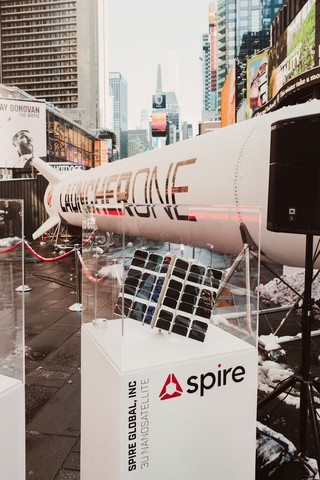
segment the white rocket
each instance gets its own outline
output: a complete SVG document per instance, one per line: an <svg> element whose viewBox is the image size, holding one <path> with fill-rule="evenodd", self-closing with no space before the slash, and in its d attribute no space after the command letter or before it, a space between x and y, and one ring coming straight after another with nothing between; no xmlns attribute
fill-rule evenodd
<svg viewBox="0 0 320 480"><path fill-rule="evenodd" d="M259 225L257 211L261 210L261 250L269 258L282 264L303 267L305 258L305 236L301 234L276 233L266 230L267 219L271 124L278 120L320 113L320 101L314 100L304 104L292 106L220 129L194 138L85 171L75 172L63 177L40 159L34 159L34 166L50 181L44 199L49 218L32 236L36 238L63 220L73 225L81 226L85 212L91 212L100 230L110 232L124 232L128 235L205 247L228 253L238 254L244 246L239 225L245 225L253 241L259 245ZM231 215L226 215L225 206L236 207Z"/></svg>

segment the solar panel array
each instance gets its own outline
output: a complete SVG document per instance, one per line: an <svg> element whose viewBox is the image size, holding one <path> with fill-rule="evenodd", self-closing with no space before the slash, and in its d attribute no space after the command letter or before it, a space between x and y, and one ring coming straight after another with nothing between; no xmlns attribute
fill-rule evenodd
<svg viewBox="0 0 320 480"><path fill-rule="evenodd" d="M215 299L222 275L221 271L213 268L200 265L193 261L188 261L178 257L169 255L164 256L142 250L136 250L134 255L125 280L123 290L119 296L115 309L115 314L131 318L145 324L173 333L203 342L205 338Z"/></svg>

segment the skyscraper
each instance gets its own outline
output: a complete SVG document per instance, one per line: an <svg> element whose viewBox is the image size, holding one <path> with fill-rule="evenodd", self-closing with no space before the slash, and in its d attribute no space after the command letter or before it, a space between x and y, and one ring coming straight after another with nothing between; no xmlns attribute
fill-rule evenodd
<svg viewBox="0 0 320 480"><path fill-rule="evenodd" d="M217 20L217 12L216 1L209 2L209 24L208 33L202 34L202 53L201 57L202 63L202 121L213 121L218 120L217 99L217 27L218 29Z"/></svg>
<svg viewBox="0 0 320 480"><path fill-rule="evenodd" d="M150 137L150 132L151 126L150 117L150 113L148 110L144 109L140 111L140 123L139 128L142 129L146 130L148 133L148 140Z"/></svg>
<svg viewBox="0 0 320 480"><path fill-rule="evenodd" d="M165 92L166 98L166 107L168 126L170 130L171 126L170 139L170 143L174 143L180 141L180 112L177 97L175 92Z"/></svg>
<svg viewBox="0 0 320 480"><path fill-rule="evenodd" d="M179 106L176 93L173 91L163 91L162 86L162 80L161 65L158 65L157 70L157 85L156 90L157 94L165 98L165 108L158 108L152 112L161 112L166 115L166 144L175 143L180 141L180 113Z"/></svg>
<svg viewBox="0 0 320 480"><path fill-rule="evenodd" d="M207 33L202 35L202 56L201 54L202 67L202 120L204 116L204 112L211 111L211 48L210 37L209 33Z"/></svg>
<svg viewBox="0 0 320 480"><path fill-rule="evenodd" d="M105 128L107 124L106 110L108 90L107 42L106 33L107 17L106 2L102 0L72 0L66 1L44 0L1 0L0 5L0 82L10 86L16 86L37 98L42 98L69 113L71 117L75 114L76 120L86 128Z"/></svg>
<svg viewBox="0 0 320 480"><path fill-rule="evenodd" d="M240 71L244 72L245 68L244 64L246 57L251 55L269 46L270 38L270 27L271 23L279 9L283 5L283 0L218 0L218 40L218 69L217 80L218 102L218 110L220 110L220 94L228 73L236 58ZM241 78L243 73L239 73Z"/></svg>
<svg viewBox="0 0 320 480"><path fill-rule="evenodd" d="M113 129L116 135L118 151L114 157L115 160L128 157L128 114L127 91L127 82L120 72L111 72L109 75L109 85L110 89L109 92L111 97L113 97Z"/></svg>
<svg viewBox="0 0 320 480"><path fill-rule="evenodd" d="M216 2L209 3L209 23L210 45L210 53L211 51L210 60L210 81L211 85L210 92L210 100L211 110L215 113L214 120L217 120L217 57L217 19Z"/></svg>

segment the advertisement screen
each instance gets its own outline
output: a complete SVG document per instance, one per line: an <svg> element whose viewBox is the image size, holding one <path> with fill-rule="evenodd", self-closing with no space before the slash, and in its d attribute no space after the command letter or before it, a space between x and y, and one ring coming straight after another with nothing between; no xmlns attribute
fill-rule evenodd
<svg viewBox="0 0 320 480"><path fill-rule="evenodd" d="M316 11L315 0L309 0L303 7L274 46L270 49L268 67L268 98L270 99L275 96L283 85L292 79L315 66L314 56L315 44L315 23Z"/></svg>
<svg viewBox="0 0 320 480"><path fill-rule="evenodd" d="M247 60L247 88L246 111L246 118L248 119L252 117L254 113L266 103L268 99L268 52L266 51L258 55L252 57Z"/></svg>
<svg viewBox="0 0 320 480"><path fill-rule="evenodd" d="M47 153L46 142L46 108L44 103L10 99L0 99L0 127L1 133L0 156L0 179L7 180L13 178L31 178L34 174L32 160L35 156L46 160Z"/></svg>
<svg viewBox="0 0 320 480"><path fill-rule="evenodd" d="M166 107L166 95L161 93L159 93L157 94L152 96L152 108L155 109L165 109Z"/></svg>
<svg viewBox="0 0 320 480"><path fill-rule="evenodd" d="M236 91L236 87L235 83L236 81L236 77L235 73L236 69L235 62L230 69L224 85L221 92L221 127L226 126L235 123L235 107Z"/></svg>
<svg viewBox="0 0 320 480"><path fill-rule="evenodd" d="M65 152L66 159L68 162L81 165L85 163L85 152L82 150L72 145L67 145L63 152Z"/></svg>
<svg viewBox="0 0 320 480"><path fill-rule="evenodd" d="M166 117L166 113L162 113L158 112L160 113L153 113L152 116L152 136L155 137L165 137L166 135L166 122L167 118Z"/></svg>

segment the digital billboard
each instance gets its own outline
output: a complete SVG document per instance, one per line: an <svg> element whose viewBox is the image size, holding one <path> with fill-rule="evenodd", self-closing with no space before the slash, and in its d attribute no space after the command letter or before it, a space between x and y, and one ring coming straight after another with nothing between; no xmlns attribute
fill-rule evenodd
<svg viewBox="0 0 320 480"><path fill-rule="evenodd" d="M254 113L266 103L268 99L268 51L266 51L257 55L253 56L247 60L247 82L246 113L246 118L248 119L252 117Z"/></svg>
<svg viewBox="0 0 320 480"><path fill-rule="evenodd" d="M28 101L2 98L0 101L0 129L1 133L0 156L0 179L5 179L31 177L33 176L33 171L32 158L37 157L46 159L47 154L46 139L46 108L43 102Z"/></svg>
<svg viewBox="0 0 320 480"><path fill-rule="evenodd" d="M153 112L152 115L152 136L155 137L165 137L167 134L167 116L165 112Z"/></svg>
<svg viewBox="0 0 320 480"><path fill-rule="evenodd" d="M236 66L234 62L230 69L224 85L221 92L221 127L236 123L235 122L235 112L236 90Z"/></svg>
<svg viewBox="0 0 320 480"><path fill-rule="evenodd" d="M158 94L152 96L152 108L155 109L165 109L166 107L166 95L162 93L158 93Z"/></svg>
<svg viewBox="0 0 320 480"><path fill-rule="evenodd" d="M314 57L315 53L316 7L315 0L309 0L303 7L290 24L277 42L270 49L268 64L268 98L271 99L275 96L283 85L292 79L315 66L315 62Z"/></svg>

